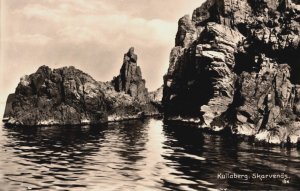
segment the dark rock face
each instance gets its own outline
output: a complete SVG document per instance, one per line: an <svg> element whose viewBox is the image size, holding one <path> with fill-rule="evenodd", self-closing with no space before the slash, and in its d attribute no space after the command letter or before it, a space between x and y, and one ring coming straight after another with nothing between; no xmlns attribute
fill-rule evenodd
<svg viewBox="0 0 300 191"><path fill-rule="evenodd" d="M61 124L61 125L72 124L101 123L106 122L107 120L106 104L104 94L100 89L98 83L90 76L72 67L67 67L51 70L48 66L43 66L38 69L36 73L22 77L17 87L13 99L9 101L13 107L5 114L9 119L8 123L20 125L38 125Z"/></svg>
<svg viewBox="0 0 300 191"><path fill-rule="evenodd" d="M120 70L120 74L116 77L109 83L102 83L102 87L105 87L105 91L107 96L109 112L109 121L114 121L122 119L138 118L144 116L148 116L155 115L159 113L158 109L155 104L150 101L148 90L145 86L145 81L142 77L141 68L137 64L137 56L134 52L134 48L132 46L124 55L123 64Z"/></svg>
<svg viewBox="0 0 300 191"><path fill-rule="evenodd" d="M66 67L52 70L46 66L42 66L34 73L28 76L22 77L18 86L14 94L9 95L7 102L3 120L9 124L20 125L47 125L88 124L103 123L109 121L116 121L154 115L158 114L158 109L150 101L147 90L145 87L145 80L142 79L140 68L136 64L137 58L132 49L124 56L124 63L121 69L121 74L111 82L97 82L89 75L73 67Z"/></svg>
<svg viewBox="0 0 300 191"><path fill-rule="evenodd" d="M116 91L118 92L122 92L122 91L141 102L145 103L149 102L148 91L145 87L145 81L146 80L142 79L142 75L141 70L139 66L137 66L137 56L134 52L134 48L132 46L127 53L124 56L123 64L119 75L113 79L112 83L114 86Z"/></svg>
<svg viewBox="0 0 300 191"><path fill-rule="evenodd" d="M7 122L9 119L10 113L12 110L12 103L14 99L15 95L16 94L9 94L7 98L5 109L3 118L4 119L2 120Z"/></svg>
<svg viewBox="0 0 300 191"><path fill-rule="evenodd" d="M192 19L186 16L180 19L174 47L171 52L169 69L164 78L163 103L166 117L170 119L179 119L184 121L197 122L200 126L220 130L226 127L231 129L233 133L251 135L255 135L257 139L272 143L280 143L290 139L294 143L300 135L299 109L300 59L299 37L300 29L300 6L298 1L282 0L257 0L253 1L243 0L208 0L193 12Z"/></svg>

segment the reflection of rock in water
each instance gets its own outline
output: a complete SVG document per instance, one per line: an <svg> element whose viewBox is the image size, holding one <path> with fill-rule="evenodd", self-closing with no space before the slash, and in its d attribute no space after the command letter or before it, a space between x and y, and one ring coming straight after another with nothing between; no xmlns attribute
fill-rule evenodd
<svg viewBox="0 0 300 191"><path fill-rule="evenodd" d="M199 183L198 183L190 177L196 177L196 179L201 180L205 179L207 175L211 172L206 168L207 162L203 156L204 148L204 137L201 129L192 126L188 127L180 125L173 123L164 123L164 131L167 138L163 145L173 152L163 154L163 157L168 161L166 165L174 167L177 170L167 178L163 180L165 187L176 190L179 186L184 184L189 183L195 184L195 189L199 189L202 187L198 187ZM180 178L176 178L174 175L180 176L185 175ZM193 170L191 172L191 166ZM174 178L177 181L173 181Z"/></svg>
<svg viewBox="0 0 300 191"><path fill-rule="evenodd" d="M6 130L10 139L10 144L4 146L8 148L13 148L18 155L20 157L35 163L44 164L59 164L65 161L69 161L69 163L84 164L85 157L89 156L93 153L98 152L102 142L105 136L105 131L107 127L103 125L102 126L83 126L82 127L76 126L75 127L69 126L62 127L58 126L44 127L12 128L6 128Z"/></svg>
<svg viewBox="0 0 300 191"><path fill-rule="evenodd" d="M167 136L171 136L175 138L174 140L178 140L177 141L172 143L177 144L173 146L177 146L183 148L185 151L198 152L193 154L201 154L201 149L203 146L203 138L204 138L201 130L195 127L192 127L192 125L188 131L181 125L174 123L168 123L166 122L164 126L164 132L165 130Z"/></svg>
<svg viewBox="0 0 300 191"><path fill-rule="evenodd" d="M174 190L179 190L183 186L197 190L208 190L204 188L206 187L219 189L224 188L240 190L252 190L269 189L277 185L281 185L282 179L270 179L262 181L258 180L230 179L217 179L218 173L245 174L257 173L262 174L276 174L285 173L279 169L285 169L288 164L282 163L281 153L278 148L255 148L250 144L243 142L238 142L234 137L230 136L207 133L192 126L180 125L168 122L164 126L164 130L166 138L165 144L165 150L170 150L162 155L166 161L167 166L174 169L171 174L163 179L163 186ZM297 187L299 177L289 174L288 175L294 181L286 186Z"/></svg>
<svg viewBox="0 0 300 191"><path fill-rule="evenodd" d="M119 148L123 148L116 151L120 156L123 159L129 164L133 164L146 157L142 155L145 155L142 153L145 149L145 145L148 140L147 139L147 129L145 128L149 122L149 120L144 121L142 120L129 120L131 121L126 121L118 123L110 124L109 126L113 128L117 131L119 143Z"/></svg>
<svg viewBox="0 0 300 191"><path fill-rule="evenodd" d="M176 124L165 124L160 120L151 119L143 121L128 121L120 123L112 123L107 126L85 127L71 127L21 128L4 128L0 129L0 150L1 158L0 171L3 176L0 180L1 190L24 190L30 188L37 190L71 190L75 187L79 190L131 190L202 190L226 188L239 190L243 189L258 190L267 190L275 187L282 190L287 189L299 189L300 173L297 164L299 157L296 148L287 153L277 147L273 148L253 146L244 142L237 142L231 137L225 137L215 134L208 134L200 129ZM217 174L226 172L242 174L256 172L262 174L269 173L286 173L290 178L290 184L282 184L281 180L252 181L236 180L225 180L217 179Z"/></svg>

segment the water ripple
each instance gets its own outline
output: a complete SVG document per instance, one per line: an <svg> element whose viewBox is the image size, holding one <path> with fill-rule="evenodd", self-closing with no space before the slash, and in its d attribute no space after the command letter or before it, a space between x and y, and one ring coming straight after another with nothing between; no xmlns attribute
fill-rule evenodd
<svg viewBox="0 0 300 191"><path fill-rule="evenodd" d="M299 157L300 153L295 148L289 151L278 148L257 147L243 142L237 142L229 137L207 134L196 128L164 124L160 119L150 119L145 121L137 120L99 126L67 127L1 128L0 133L0 184L3 190L115 190L218 190L224 188L240 190L241 189L299 189L300 175ZM234 179L217 179L218 173L236 173L240 174L263 173L285 173L291 178L288 185L279 180L267 180L263 181Z"/></svg>

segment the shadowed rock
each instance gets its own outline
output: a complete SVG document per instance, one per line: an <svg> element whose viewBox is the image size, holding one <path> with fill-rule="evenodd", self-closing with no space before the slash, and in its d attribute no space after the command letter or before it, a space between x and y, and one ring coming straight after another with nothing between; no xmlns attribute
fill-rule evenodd
<svg viewBox="0 0 300 191"><path fill-rule="evenodd" d="M145 81L146 80L142 79L142 75L141 70L139 66L137 66L137 56L134 52L134 48L132 46L125 55L124 53L124 55L123 64L120 70L120 74L116 77L114 78L112 82L114 86L116 91L121 92L123 91L127 94L143 103L145 103L149 102L148 91L145 87Z"/></svg>
<svg viewBox="0 0 300 191"><path fill-rule="evenodd" d="M255 135L257 139L271 143L279 144L288 140L295 143L300 135L299 110L299 89L300 79L299 75L300 67L299 35L300 31L299 17L300 9L299 1L283 0L272 0L268 1L258 0L253 1L245 0L208 0L195 10L194 10L191 20L187 15L180 19L174 47L171 52L169 69L164 78L163 102L166 118L199 123L201 127L208 127L214 130L221 130L227 127L231 129L233 133L251 135Z"/></svg>
<svg viewBox="0 0 300 191"><path fill-rule="evenodd" d="M12 103L14 99L15 95L16 94L9 94L6 102L5 110L4 112L3 121L8 121L10 114L11 116L12 108Z"/></svg>
<svg viewBox="0 0 300 191"><path fill-rule="evenodd" d="M66 67L52 70L46 66L41 66L36 73L21 78L11 102L11 106L6 106L11 110L6 115L9 124L24 125L48 125L59 124L63 125L72 124L102 123L107 121L107 112L104 94L100 89L99 85L92 77L73 67Z"/></svg>

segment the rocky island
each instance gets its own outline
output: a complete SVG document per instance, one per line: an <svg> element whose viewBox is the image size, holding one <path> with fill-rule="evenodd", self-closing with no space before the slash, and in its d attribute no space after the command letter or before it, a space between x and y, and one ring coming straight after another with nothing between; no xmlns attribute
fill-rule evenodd
<svg viewBox="0 0 300 191"><path fill-rule="evenodd" d="M21 78L14 94L8 96L4 117L6 124L31 126L38 125L57 125L92 124L129 119L158 114L156 107L151 102L148 91L145 87L145 80L142 79L141 69L137 64L137 56L134 52L134 48L131 48L124 56L124 61L119 76L115 78L110 82L98 82L87 74L73 67L65 67L53 70L46 66L42 66L34 73Z"/></svg>
<svg viewBox="0 0 300 191"><path fill-rule="evenodd" d="M200 127L216 131L228 130L233 134L251 136L256 140L273 144L297 143L300 136L300 31L300 0L208 0L194 11L191 18L187 15L181 18L178 23L178 29L175 41L175 45L170 54L170 61L168 70L164 78L164 84L156 92L148 93L140 68L137 64L137 56L132 47L124 56L124 60L119 75L109 82L97 82L92 77L73 67L66 67L52 70L46 66L40 67L36 73L22 77L15 93L8 96L4 119L8 124L31 125L70 124L88 124L122 120L154 115L160 112L164 113L165 120L192 123Z"/></svg>
<svg viewBox="0 0 300 191"><path fill-rule="evenodd" d="M191 18L187 15L181 18L178 23L178 31L176 36L175 45L170 54L170 65L167 73L164 77L163 104L165 111L165 115L168 120L178 120L197 124L202 127L217 131L228 129L234 134L254 136L256 140L275 144L286 143L296 143L300 135L300 50L299 46L300 20L300 2L296 0L208 0L200 7L195 9Z"/></svg>

